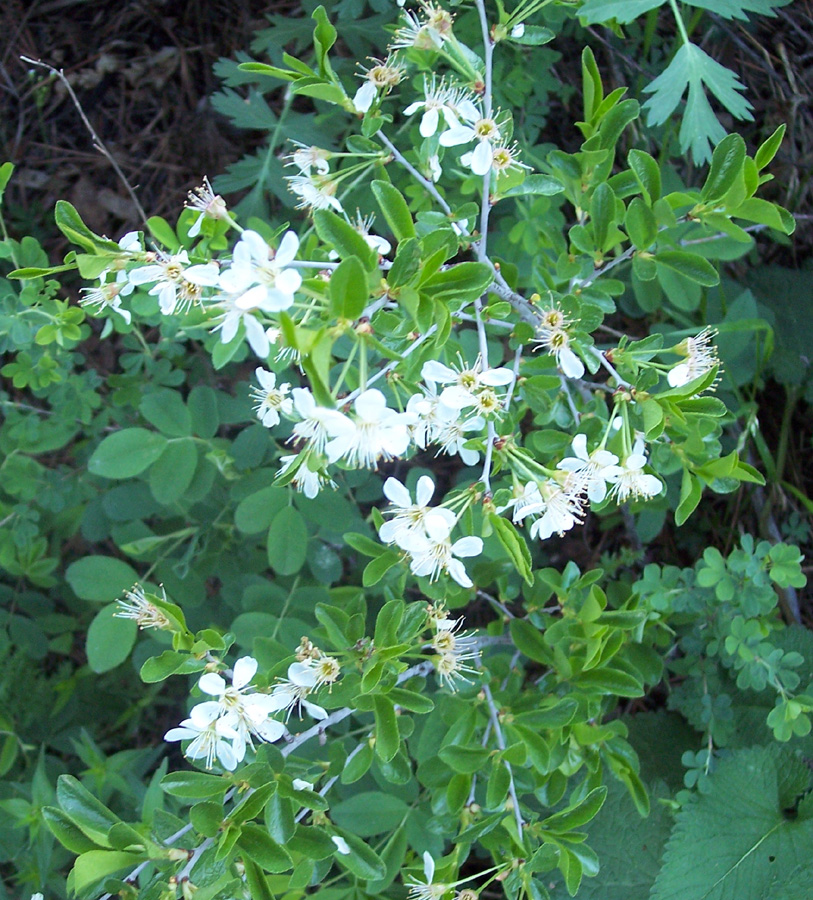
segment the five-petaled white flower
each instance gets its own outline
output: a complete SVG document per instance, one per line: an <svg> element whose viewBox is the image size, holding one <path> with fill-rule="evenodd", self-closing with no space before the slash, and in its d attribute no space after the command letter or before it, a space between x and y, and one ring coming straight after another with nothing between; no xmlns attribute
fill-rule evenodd
<svg viewBox="0 0 813 900"><path fill-rule="evenodd" d="M287 679L281 681L273 688L270 696L271 706L274 710L286 710L286 722L295 707L301 716L303 707L314 719L321 720L327 718L327 712L321 707L306 699L318 686L317 674L309 662L295 662L289 666Z"/></svg>
<svg viewBox="0 0 813 900"><path fill-rule="evenodd" d="M716 348L712 341L717 332L712 328L706 328L694 337L688 337L674 348L672 352L681 353L685 357L684 361L676 365L668 372L667 379L670 387L680 387L705 374L720 363Z"/></svg>
<svg viewBox="0 0 813 900"><path fill-rule="evenodd" d="M561 536L576 525L581 523L584 513L583 491L580 485L569 487L561 485L550 479L539 486L543 504L538 517L532 524L530 530L531 537L545 540L555 534Z"/></svg>
<svg viewBox="0 0 813 900"><path fill-rule="evenodd" d="M208 710L193 708L189 717L181 722L179 726L171 729L163 736L166 741L191 741L183 753L188 759L204 759L206 768L211 769L216 758L225 769L233 771L245 755L245 743L241 741L240 735L233 725L233 717L220 717Z"/></svg>
<svg viewBox="0 0 813 900"><path fill-rule="evenodd" d="M453 410L460 410L472 406L478 407L478 412L485 412L478 401L478 395L486 389L510 384L514 379L514 373L509 369L504 367L483 369L482 359L479 355L470 368L461 361L460 369L451 368L435 360L429 360L423 364L421 376L428 382L447 384L440 396L440 403Z"/></svg>
<svg viewBox="0 0 813 900"><path fill-rule="evenodd" d="M408 425L413 419L408 413L399 413L387 407L385 396L375 388L363 391L353 402L354 418L343 417L343 421L337 421L332 425L334 437L326 444L325 451L331 464L342 458L352 468L376 468L380 459L388 460L404 455L409 445Z"/></svg>
<svg viewBox="0 0 813 900"><path fill-rule="evenodd" d="M294 410L301 420L294 425L291 441L300 440L306 441L309 448L322 455L329 439L348 427L344 414L337 410L318 406L310 390L306 388L293 388L292 395Z"/></svg>
<svg viewBox="0 0 813 900"><path fill-rule="evenodd" d="M309 499L314 499L323 487L329 487L334 489L338 486L328 475L323 472L321 466L315 470L311 469L309 461L312 457L312 451L306 450L304 454L284 455L280 457L281 466L278 472L278 477L286 474L293 466L297 467L290 483L294 485L298 491L302 493Z"/></svg>
<svg viewBox="0 0 813 900"><path fill-rule="evenodd" d="M404 111L405 115L410 116L423 109L419 130L422 137L427 138L432 136L437 132L442 116L448 128L459 127L458 111L461 107L470 113L478 114L466 90L449 85L442 77L439 81L434 73L430 79L424 79L425 99L413 102Z"/></svg>
<svg viewBox="0 0 813 900"><path fill-rule="evenodd" d="M384 483L383 492L392 505L391 509L385 511L391 518L379 528L379 538L386 544L396 543L400 545L400 538L406 532L413 531L424 532L427 519L437 517L451 528L454 524L456 518L450 510L440 507L428 507L435 490L435 484L429 476L420 476L416 489L416 500L414 504L408 490L402 483L393 477L389 477Z"/></svg>
<svg viewBox="0 0 813 900"><path fill-rule="evenodd" d="M661 493L662 483L656 476L643 472L644 467L647 463L647 458L645 454L645 445L643 439L638 438L631 452L621 462L618 473L614 474L609 480L614 484L611 494L619 503L625 503L629 498L636 499L648 499Z"/></svg>
<svg viewBox="0 0 813 900"><path fill-rule="evenodd" d="M588 454L587 449L587 435L580 433L573 438L572 446L575 456L566 458L557 463L557 468L569 472L568 483L585 491L591 503L599 503L604 500L607 494L607 484L620 474L621 470L618 465L618 457L604 449L597 449Z"/></svg>
<svg viewBox="0 0 813 900"><path fill-rule="evenodd" d="M260 388L252 387L252 397L256 402L255 410L259 419L265 427L274 427L280 422L280 411L288 417L293 413L293 403L291 398L286 395L290 392L290 383L284 383L276 387L276 374L261 367L255 369L255 375L260 385Z"/></svg>
<svg viewBox="0 0 813 900"><path fill-rule="evenodd" d="M271 249L263 237L257 232L248 230L243 232L233 251L231 265L221 274L219 282L222 290L234 297L234 304L237 310L248 311L278 312L290 308L294 301L294 294L299 289L302 279L298 271L286 267L294 260L299 248L299 238L291 231L285 233L276 252Z"/></svg>
<svg viewBox="0 0 813 900"><path fill-rule="evenodd" d="M428 576L431 582L437 579L442 571L447 571L453 580L466 589L474 586L460 558L474 557L482 554L483 542L479 537L467 536L459 539L453 544L450 537L451 529L449 522L438 517L426 517L423 532L415 530L403 532L399 535L399 546L411 556L410 569L416 576Z"/></svg>
<svg viewBox="0 0 813 900"><path fill-rule="evenodd" d="M477 141L477 145L463 164L468 166L475 175L484 176L491 170L493 162L493 145L500 142L501 136L497 125L493 118L485 116L471 103L467 106L465 102L457 109L463 120L469 124L459 124L440 134L439 143L446 148Z"/></svg>

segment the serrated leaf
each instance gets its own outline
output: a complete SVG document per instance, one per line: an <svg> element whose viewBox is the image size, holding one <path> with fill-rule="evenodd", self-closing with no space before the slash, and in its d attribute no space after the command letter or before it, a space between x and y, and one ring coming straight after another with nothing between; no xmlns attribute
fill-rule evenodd
<svg viewBox="0 0 813 900"><path fill-rule="evenodd" d="M584 20L585 24L595 24L609 21L614 19L620 24L626 24L643 14L664 4L667 0L587 0L578 11L579 17Z"/></svg>
<svg viewBox="0 0 813 900"><path fill-rule="evenodd" d="M775 895L777 886L802 863L809 864L809 849L813 840L813 819L800 814L794 817L785 813L786 800L780 799L780 785L795 768L807 784L810 777L803 760L790 753L781 753L771 746L735 751L720 763L709 783L708 791L695 797L693 802L683 805L677 814L674 830L663 857L663 865L651 893L652 900L764 900ZM780 780L779 766L784 770Z"/></svg>

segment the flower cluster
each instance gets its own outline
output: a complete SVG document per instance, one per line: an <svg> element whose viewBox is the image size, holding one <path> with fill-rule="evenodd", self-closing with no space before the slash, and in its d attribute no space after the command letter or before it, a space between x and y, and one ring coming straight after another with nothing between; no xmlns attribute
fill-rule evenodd
<svg viewBox="0 0 813 900"><path fill-rule="evenodd" d="M453 691L457 690L458 682L471 683L471 679L467 676L477 674L477 670L467 662L479 660L479 651L473 635L461 631L463 624L463 618L449 620L444 611L429 616L436 630L430 645L436 654L432 661L440 683Z"/></svg>
<svg viewBox="0 0 813 900"><path fill-rule="evenodd" d="M215 672L206 672L198 681L198 688L211 698L192 707L187 718L164 735L166 741L190 741L184 752L189 759L203 760L206 767L211 769L216 758L226 770L233 771L244 758L248 747L254 747L254 741L275 742L286 734L286 725L272 716L284 710L286 723L294 709L301 715L303 709L319 721L328 717L325 710L306 698L324 684L332 685L340 674L339 662L308 643L308 651L303 654L301 646L296 661L289 666L286 680L282 679L267 692L257 691L251 683L258 669L258 662L249 655L236 660L229 684L222 675Z"/></svg>
<svg viewBox="0 0 813 900"><path fill-rule="evenodd" d="M410 570L417 576L427 576L431 581L437 579L442 571L446 571L457 583L466 588L474 586L460 558L479 556L484 544L480 538L472 536L463 537L452 543L451 534L458 520L456 515L448 508L427 506L435 490L435 485L427 475L419 479L415 503L406 487L396 479L391 477L385 482L384 491L392 506L387 512L392 517L379 528L379 536L384 543L397 545L410 558Z"/></svg>

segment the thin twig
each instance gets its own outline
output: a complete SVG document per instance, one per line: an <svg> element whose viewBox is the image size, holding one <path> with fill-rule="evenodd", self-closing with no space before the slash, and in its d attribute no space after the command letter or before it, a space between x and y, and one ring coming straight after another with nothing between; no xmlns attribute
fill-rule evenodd
<svg viewBox="0 0 813 900"><path fill-rule="evenodd" d="M148 217L140 203L136 194L118 163L98 135L88 119L70 83L62 70L59 70L47 63L24 56L20 56L21 60L36 66L46 69L62 82L92 139L93 146L107 158L128 192L139 214L144 225L148 228Z"/></svg>

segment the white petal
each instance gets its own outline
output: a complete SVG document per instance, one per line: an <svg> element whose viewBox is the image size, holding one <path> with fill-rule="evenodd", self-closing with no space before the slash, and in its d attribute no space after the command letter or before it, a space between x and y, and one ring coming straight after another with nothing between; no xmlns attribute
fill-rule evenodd
<svg viewBox="0 0 813 900"><path fill-rule="evenodd" d="M294 269L283 269L275 279L275 287L282 292L289 294L295 293L300 287L302 282L302 278L299 272Z"/></svg>
<svg viewBox="0 0 813 900"><path fill-rule="evenodd" d="M286 232L281 241L275 257L275 264L281 268L289 264L295 257L299 248L299 239L294 231Z"/></svg>
<svg viewBox="0 0 813 900"><path fill-rule="evenodd" d="M485 370L478 377L479 382L488 386L504 386L510 384L514 379L514 374L512 370L504 367Z"/></svg>
<svg viewBox="0 0 813 900"><path fill-rule="evenodd" d="M559 364L563 372L567 377L574 378L580 378L584 375L585 371L584 365L575 353L569 347L564 347L559 354Z"/></svg>
<svg viewBox="0 0 813 900"><path fill-rule="evenodd" d="M250 315L246 315L244 318L245 329L248 342L254 352L262 359L266 359L270 351L270 345L263 328L257 319Z"/></svg>
<svg viewBox="0 0 813 900"><path fill-rule="evenodd" d="M192 266L184 271L184 278L193 284L205 286L214 286L218 284L220 275L218 266L213 263L207 263L209 264Z"/></svg>
<svg viewBox="0 0 813 900"><path fill-rule="evenodd" d="M483 542L479 537L473 536L467 536L460 539L453 544L452 549L453 554L460 557L471 557L481 555L483 548Z"/></svg>
<svg viewBox="0 0 813 900"><path fill-rule="evenodd" d="M128 278L131 283L136 285L140 285L156 281L161 278L164 269L158 265L148 265L139 267L129 272Z"/></svg>
<svg viewBox="0 0 813 900"><path fill-rule="evenodd" d="M210 672L205 674L200 678L198 686L203 692L213 696L221 696L225 691L227 686L225 681L218 673Z"/></svg>
<svg viewBox="0 0 813 900"><path fill-rule="evenodd" d="M232 681L233 687L239 690L246 686L253 678L258 668L258 661L249 656L238 659L235 663L233 669L234 674Z"/></svg>
<svg viewBox="0 0 813 900"><path fill-rule="evenodd" d="M367 80L357 91L353 99L353 105L359 112L366 113L372 105L378 91L372 81Z"/></svg>
<svg viewBox="0 0 813 900"><path fill-rule="evenodd" d="M307 700L303 700L302 705L312 717L318 720L326 719L328 716L327 712L321 707Z"/></svg>
<svg viewBox="0 0 813 900"><path fill-rule="evenodd" d="M386 399L381 391L373 388L365 391L359 395L355 401L354 406L356 412L363 421L367 422L379 422L386 407Z"/></svg>
<svg viewBox="0 0 813 900"><path fill-rule="evenodd" d="M241 235L240 241L235 249L234 257L237 257L237 252L241 244L245 246L248 250L251 258L256 262L264 265L268 263L269 259L269 246L265 239L257 232L252 230L246 230Z"/></svg>
<svg viewBox="0 0 813 900"><path fill-rule="evenodd" d="M426 850L423 855L424 869L427 884L432 884L435 870L435 862L431 855Z"/></svg>
<svg viewBox="0 0 813 900"><path fill-rule="evenodd" d="M288 678L292 683L302 687L314 688L316 684L316 676L313 670L308 664L301 662L297 662L290 665L288 671Z"/></svg>
<svg viewBox="0 0 813 900"><path fill-rule="evenodd" d="M404 508L412 505L412 500L409 492L405 486L399 481L393 477L388 477L383 486L383 493L392 504Z"/></svg>
<svg viewBox="0 0 813 900"><path fill-rule="evenodd" d="M435 508L424 517L424 528L428 536L437 543L447 540L456 521L454 514L450 510L442 508Z"/></svg>
<svg viewBox="0 0 813 900"><path fill-rule="evenodd" d="M264 285L256 285L250 288L235 301L235 307L240 310L247 311L258 309L266 298L268 288Z"/></svg>
<svg viewBox="0 0 813 900"><path fill-rule="evenodd" d="M334 835L330 837L336 846L338 852L343 855L350 855L351 850L345 839L340 836Z"/></svg>
<svg viewBox="0 0 813 900"><path fill-rule="evenodd" d="M419 130L421 135L425 138L430 137L436 133L439 122L439 116L438 109L433 107L425 111L422 117Z"/></svg>
<svg viewBox="0 0 813 900"><path fill-rule="evenodd" d="M473 152L470 164L473 174L483 176L489 172L491 168L493 159L493 151L489 141L481 141Z"/></svg>
<svg viewBox="0 0 813 900"><path fill-rule="evenodd" d="M587 451L587 436L583 433L579 433L573 438L572 445L576 457L587 462L589 458Z"/></svg>
<svg viewBox="0 0 813 900"><path fill-rule="evenodd" d="M435 489L435 484L429 476L421 476L418 481L416 491L416 504L422 507L426 506L433 496Z"/></svg>
<svg viewBox="0 0 813 900"><path fill-rule="evenodd" d="M440 145L447 147L455 146L469 142L475 138L475 132L470 126L457 126L442 133L439 139Z"/></svg>
<svg viewBox="0 0 813 900"><path fill-rule="evenodd" d="M451 559L448 564L447 569L452 579L465 588L471 588L473 584L466 571L462 563L456 559Z"/></svg>

